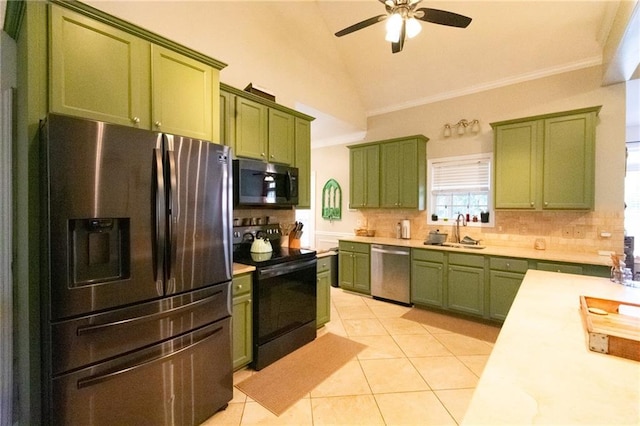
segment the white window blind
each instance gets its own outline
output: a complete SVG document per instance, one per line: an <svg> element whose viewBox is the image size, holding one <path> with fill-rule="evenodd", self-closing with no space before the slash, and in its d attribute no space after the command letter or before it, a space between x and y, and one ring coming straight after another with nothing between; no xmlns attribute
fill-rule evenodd
<svg viewBox="0 0 640 426"><path fill-rule="evenodd" d="M432 179L431 190L434 194L446 192L469 192L490 191L490 158L477 160L434 162L432 164Z"/></svg>

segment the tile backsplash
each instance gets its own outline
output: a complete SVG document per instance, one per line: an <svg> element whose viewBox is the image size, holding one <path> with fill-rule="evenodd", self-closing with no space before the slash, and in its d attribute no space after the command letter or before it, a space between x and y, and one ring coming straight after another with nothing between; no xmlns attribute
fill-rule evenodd
<svg viewBox="0 0 640 426"><path fill-rule="evenodd" d="M467 235L474 239L481 239L481 244L523 248L533 248L536 239L544 239L547 250L568 250L573 252L596 253L600 251L613 251L622 254L624 237L624 216L621 212L566 211L523 212L516 211L495 211L495 227L468 226L461 229L461 237ZM443 222L436 225L427 224L427 213L411 211L362 210L362 226L376 230L376 236L385 237L396 237L396 224L403 219L409 219L411 223L411 239L426 239L428 233L437 229L449 235L448 240L452 237L453 221Z"/></svg>

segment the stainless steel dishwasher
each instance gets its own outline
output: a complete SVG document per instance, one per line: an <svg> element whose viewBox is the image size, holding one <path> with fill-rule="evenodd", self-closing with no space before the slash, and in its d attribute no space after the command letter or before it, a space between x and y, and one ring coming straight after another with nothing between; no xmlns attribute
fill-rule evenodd
<svg viewBox="0 0 640 426"><path fill-rule="evenodd" d="M375 298L383 299L396 302L407 305L411 305L410 296L410 248L387 245L371 244L371 295Z"/></svg>

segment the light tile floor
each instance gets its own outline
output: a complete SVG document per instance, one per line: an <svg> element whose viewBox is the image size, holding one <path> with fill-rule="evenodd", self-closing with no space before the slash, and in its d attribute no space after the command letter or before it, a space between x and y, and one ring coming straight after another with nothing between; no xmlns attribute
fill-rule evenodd
<svg viewBox="0 0 640 426"><path fill-rule="evenodd" d="M332 309L330 322L318 331L318 335L329 332L348 337L368 346L358 355L279 417L274 415L234 387L234 396L227 409L216 414L203 424L207 426L264 424L275 425L377 425L455 425L461 422L493 345L484 341L400 318L409 308L332 288L331 293ZM254 372L248 369L241 369L233 375L236 384Z"/></svg>

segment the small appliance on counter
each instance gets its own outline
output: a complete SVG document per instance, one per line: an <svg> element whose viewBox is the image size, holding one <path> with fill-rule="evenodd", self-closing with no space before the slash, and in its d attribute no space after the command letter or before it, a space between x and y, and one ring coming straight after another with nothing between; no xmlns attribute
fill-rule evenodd
<svg viewBox="0 0 640 426"><path fill-rule="evenodd" d="M410 224L410 220L404 219L406 220L402 220L401 225L401 238L404 239L410 239L411 237Z"/></svg>

